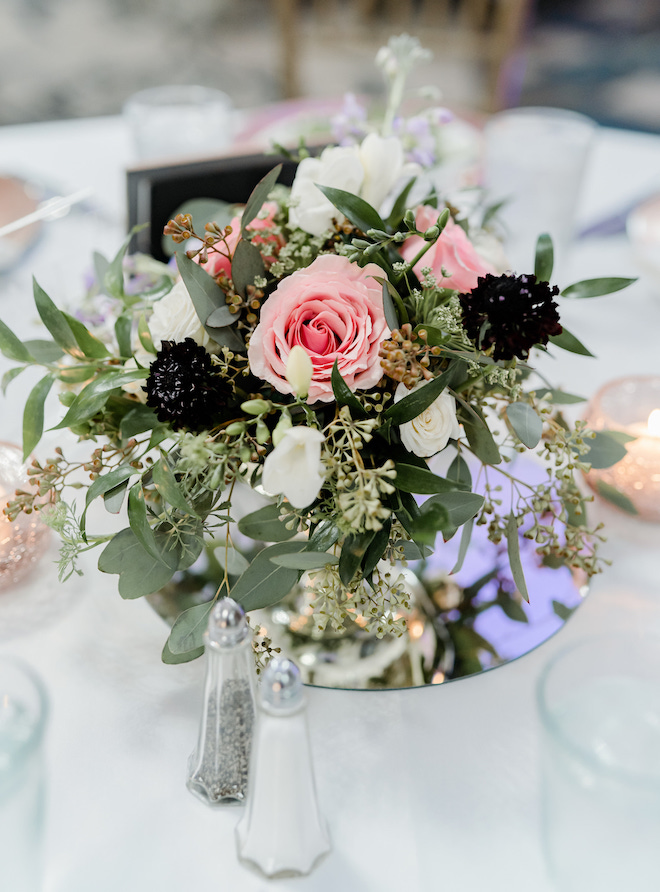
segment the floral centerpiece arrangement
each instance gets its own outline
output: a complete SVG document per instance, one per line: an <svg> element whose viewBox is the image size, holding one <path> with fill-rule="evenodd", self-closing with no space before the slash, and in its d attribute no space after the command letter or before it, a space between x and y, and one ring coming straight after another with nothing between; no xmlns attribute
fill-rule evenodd
<svg viewBox="0 0 660 892"><path fill-rule="evenodd" d="M228 225L216 220L200 229L186 213L175 216L164 230L179 247L175 266L126 255L127 242L112 262L96 257L97 289L92 301L105 308L102 323L60 310L36 282L33 297L51 340L23 341L0 323L0 350L19 364L9 379L31 364L46 372L27 398L24 422L24 455L29 456L41 439L45 398L56 381L65 413L56 427L92 444L91 454L82 462L67 459L63 448L29 468L33 489L17 493L7 512L39 510L62 537L61 576L74 571L79 553L100 545L99 570L116 575L124 599L151 595L195 562L209 541L219 569L215 597L231 594L248 611L277 603L308 573L315 624L339 629L350 614L379 636L403 631L410 595L396 566L459 536L457 570L467 557L473 524L485 526L492 542L506 542L513 579L522 596L528 597L519 550L520 535L532 540L543 559L598 573L598 529L589 526L575 472L617 461L626 449L619 441L564 419L562 405L579 399L540 380L529 364L534 349L589 351L560 323L559 300L616 292L628 279L588 280L562 290L552 284L552 245L543 235L529 269L511 272L489 227L490 213L472 200L469 213L437 193L424 173L433 163L433 133L442 127L445 113L435 110L403 122L398 115L406 74L422 50L408 37L394 39L378 56L390 84L389 103L379 131L362 120L360 132L345 127L345 144L327 147L315 158L303 151L291 189L277 185L278 166L264 178ZM162 656L177 663L199 656L212 596L177 616ZM100 498L109 512L127 516L125 527L113 535L96 535L87 527L88 508ZM534 451L548 470L544 482L531 484L517 477L510 459L524 451ZM232 507L248 485L270 499L235 524ZM244 556L246 538L255 541L250 562ZM509 488L502 510L501 487Z"/></svg>

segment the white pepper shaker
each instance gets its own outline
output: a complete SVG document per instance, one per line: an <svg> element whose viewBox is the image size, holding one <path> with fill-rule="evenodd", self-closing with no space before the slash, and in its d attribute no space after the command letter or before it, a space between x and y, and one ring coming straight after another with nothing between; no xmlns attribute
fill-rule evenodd
<svg viewBox="0 0 660 892"><path fill-rule="evenodd" d="M274 657L262 675L259 720L251 754L249 787L245 812L236 829L238 855L243 862L259 870L268 877L304 875L309 873L322 857L330 851L330 842L326 826L318 808L301 676L296 664L287 659Z"/></svg>
<svg viewBox="0 0 660 892"><path fill-rule="evenodd" d="M207 663L203 707L197 746L189 759L187 787L190 791L208 805L214 806L244 800L247 792L249 761L256 710L255 667L251 644L251 633L242 607L229 597L218 601L211 610L207 630L204 637Z"/></svg>

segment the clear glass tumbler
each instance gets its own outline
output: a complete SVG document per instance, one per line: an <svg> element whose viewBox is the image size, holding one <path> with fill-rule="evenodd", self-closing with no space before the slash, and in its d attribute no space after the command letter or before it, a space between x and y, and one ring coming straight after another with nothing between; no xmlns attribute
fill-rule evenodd
<svg viewBox="0 0 660 892"><path fill-rule="evenodd" d="M232 138L232 102L229 96L220 90L196 85L175 85L149 88L135 94L126 101L123 112L131 130L138 160L147 163L217 155L227 148Z"/></svg>
<svg viewBox="0 0 660 892"><path fill-rule="evenodd" d="M538 685L538 705L541 722L542 812L543 843L550 874L557 888L565 892L632 890L636 892L656 892L660 887L660 637L653 634L621 633L585 640L557 654L542 673Z"/></svg>
<svg viewBox="0 0 660 892"><path fill-rule="evenodd" d="M43 683L28 665L12 657L0 656L0 888L9 892L39 892L42 888L42 854L44 807L44 774L43 743L48 711L48 699Z"/></svg>
<svg viewBox="0 0 660 892"><path fill-rule="evenodd" d="M538 234L549 233L553 240L558 268L562 265L574 234L575 217L583 175L597 125L587 116L567 110L539 107L524 107L497 113L489 119L484 129L483 182L492 201L505 201L498 215L505 228L505 252L513 270L519 274L532 272L534 268L535 245Z"/></svg>

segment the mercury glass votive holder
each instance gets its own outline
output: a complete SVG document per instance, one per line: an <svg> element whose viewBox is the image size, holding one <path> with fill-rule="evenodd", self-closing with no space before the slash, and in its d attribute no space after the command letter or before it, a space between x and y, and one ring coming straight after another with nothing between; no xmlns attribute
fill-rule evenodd
<svg viewBox="0 0 660 892"><path fill-rule="evenodd" d="M596 493L607 496L607 488L612 487L629 500L640 519L660 524L660 376L630 376L609 382L600 389L590 403L585 418L590 430L619 432L634 438L626 443L627 455L609 469L593 469L586 474L586 481Z"/></svg>
<svg viewBox="0 0 660 892"><path fill-rule="evenodd" d="M16 489L26 489L30 486L26 465L22 459L22 452L19 447L7 442L0 442L0 591L5 590L25 577L43 554L45 544L49 534L49 529L43 522L38 511L28 515L21 513L13 522L3 512L9 500L13 499Z"/></svg>

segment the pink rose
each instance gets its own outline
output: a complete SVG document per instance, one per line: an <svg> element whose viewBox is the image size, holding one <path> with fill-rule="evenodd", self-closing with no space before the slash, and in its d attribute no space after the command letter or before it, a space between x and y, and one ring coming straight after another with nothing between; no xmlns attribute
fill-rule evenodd
<svg viewBox="0 0 660 892"><path fill-rule="evenodd" d="M285 377L289 353L295 345L301 346L312 360L313 372L308 394L308 402L334 400L330 376L336 359L342 376L351 390L372 388L383 375L379 357L380 345L389 335L382 304L382 286L373 277L384 277L383 269L373 263L361 268L342 256L330 254L318 256L309 267L298 271L283 280L262 306L260 321L250 339L248 357L253 374L271 384L280 393L290 394L294 390Z"/></svg>
<svg viewBox="0 0 660 892"><path fill-rule="evenodd" d="M497 274L495 268L478 254L462 228L451 217L437 241L413 268L414 272L421 278L423 267L430 267L437 278L438 285L465 293L476 287L478 278L488 273ZM436 224L439 213L437 209L427 206L419 206L416 215L416 225L419 231L424 231ZM412 261L425 242L419 237L415 236L406 240L401 251L402 257L407 261ZM442 276L443 266L449 276Z"/></svg>
<svg viewBox="0 0 660 892"><path fill-rule="evenodd" d="M240 239L241 231L241 218L237 216L230 221L232 232L226 236L226 245L222 241L218 243L219 251L209 251L207 260L202 266L211 276L216 277L222 272L227 278L231 278L231 258ZM274 224L274 216L278 209L277 204L273 202L265 202L262 209L267 211L267 217L257 217L251 221L247 228L249 234L271 229ZM274 253L269 256L264 256L264 261L267 267L275 260L280 247L285 243L283 237L269 232L263 237L259 235L252 236L251 241L255 244L265 244L272 243L274 247Z"/></svg>

